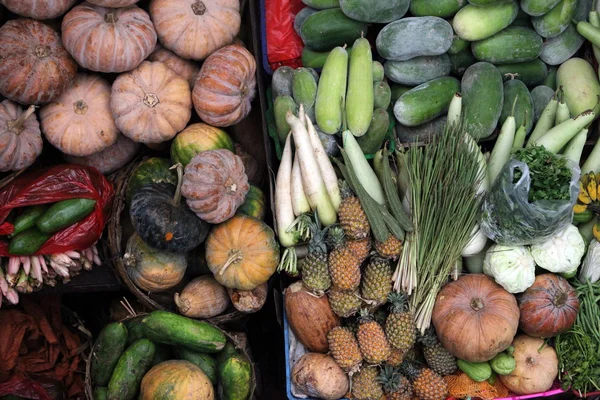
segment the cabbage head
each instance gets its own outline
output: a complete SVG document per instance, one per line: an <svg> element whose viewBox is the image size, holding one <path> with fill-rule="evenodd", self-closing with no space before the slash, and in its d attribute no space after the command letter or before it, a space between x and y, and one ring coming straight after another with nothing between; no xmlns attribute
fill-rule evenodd
<svg viewBox="0 0 600 400"><path fill-rule="evenodd" d="M585 242L578 229L573 225L568 225L566 228L544 242L537 244L531 245L531 253L537 265L546 270L555 273L559 273L570 274L577 270L580 263L585 252Z"/></svg>
<svg viewBox="0 0 600 400"><path fill-rule="evenodd" d="M519 293L523 292L533 284L535 279L535 262L527 247L523 246L506 246L495 244L488 249L485 257L483 269L484 273L494 278L494 280L506 290L511 293Z"/></svg>

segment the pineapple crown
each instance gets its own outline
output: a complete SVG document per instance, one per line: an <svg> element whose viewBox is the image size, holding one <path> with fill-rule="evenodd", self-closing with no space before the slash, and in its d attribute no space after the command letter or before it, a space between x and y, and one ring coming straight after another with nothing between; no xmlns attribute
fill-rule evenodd
<svg viewBox="0 0 600 400"><path fill-rule="evenodd" d="M339 184L341 198L343 199L355 196L354 192L353 192L348 183L344 180L339 179L341 180L338 180L338 186Z"/></svg>
<svg viewBox="0 0 600 400"><path fill-rule="evenodd" d="M328 232L329 233L328 237L327 242L331 248L335 248L343 246L345 243L345 235L343 230L341 226L337 225L335 226L330 226Z"/></svg>
<svg viewBox="0 0 600 400"><path fill-rule="evenodd" d="M419 375L421 371L421 370L417 364L408 360L404 360L400 367L400 372L405 376L411 381L414 381Z"/></svg>
<svg viewBox="0 0 600 400"><path fill-rule="evenodd" d="M433 327L429 327L425 332L423 335L419 335L418 340L424 347L433 347L439 344L439 341Z"/></svg>
<svg viewBox="0 0 600 400"><path fill-rule="evenodd" d="M388 295L388 301L391 303L390 310L393 313L402 313L408 311L408 307L407 296L403 293L399 293L393 292Z"/></svg>
<svg viewBox="0 0 600 400"><path fill-rule="evenodd" d="M319 221L317 217L316 222L311 222L309 225L311 232L311 239L309 243L309 251L320 253L328 253L326 238L329 227L322 229Z"/></svg>
<svg viewBox="0 0 600 400"><path fill-rule="evenodd" d="M368 309L364 308L360 310L358 319L360 324L367 323L373 321L374 321L374 316L370 313Z"/></svg>
<svg viewBox="0 0 600 400"><path fill-rule="evenodd" d="M379 383L383 386L385 393L392 393L396 392L399 388L401 380L401 375L398 369L386 364L380 372L380 374L377 379Z"/></svg>

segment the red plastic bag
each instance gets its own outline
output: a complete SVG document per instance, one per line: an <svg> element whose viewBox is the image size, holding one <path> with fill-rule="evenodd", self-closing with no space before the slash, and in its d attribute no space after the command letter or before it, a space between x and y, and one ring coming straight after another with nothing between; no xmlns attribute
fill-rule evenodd
<svg viewBox="0 0 600 400"><path fill-rule="evenodd" d="M302 40L297 34L294 29L294 20L296 15L301 9L305 7L301 0L265 0L266 28L267 55L270 67L273 71L282 65L286 65L295 68L302 66L301 59L302 50L304 46Z"/></svg>
<svg viewBox="0 0 600 400"><path fill-rule="evenodd" d="M43 244L35 255L62 253L69 250L82 250L88 248L99 239L110 214L110 209L114 193L114 189L111 183L98 171L94 168L76 165L64 164L41 170L33 171L17 178L0 191L0 228L4 227L4 234L12 232L12 224L8 225L4 222L10 212L14 208L50 203L76 198L84 198L96 200L95 210L84 219L56 233ZM0 241L0 256L11 256L8 252L8 241Z"/></svg>
<svg viewBox="0 0 600 400"><path fill-rule="evenodd" d="M11 379L0 384L0 396L5 396L12 395L22 397L29 399L46 400L56 400L57 397L62 398L57 396L51 397L42 383L23 376L14 375Z"/></svg>

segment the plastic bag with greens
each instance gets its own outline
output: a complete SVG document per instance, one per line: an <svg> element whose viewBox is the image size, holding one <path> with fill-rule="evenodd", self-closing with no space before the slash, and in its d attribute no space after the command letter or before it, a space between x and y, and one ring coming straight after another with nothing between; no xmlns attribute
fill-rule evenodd
<svg viewBox="0 0 600 400"><path fill-rule="evenodd" d="M580 171L578 165L572 161L548 152L540 146L517 151L513 158L505 165L493 184L482 205L481 229L486 236L497 243L508 246L521 245L529 245L546 241L562 230L572 222L573 208L578 195Z"/></svg>

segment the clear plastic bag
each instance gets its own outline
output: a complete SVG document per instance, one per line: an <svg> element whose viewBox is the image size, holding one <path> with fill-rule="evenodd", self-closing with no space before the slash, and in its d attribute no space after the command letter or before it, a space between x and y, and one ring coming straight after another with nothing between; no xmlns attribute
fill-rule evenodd
<svg viewBox="0 0 600 400"><path fill-rule="evenodd" d="M563 229L572 222L573 210L579 191L580 170L577 164L570 160L569 165L572 173L569 187L570 199L553 201L547 200L539 200L532 203L528 200L531 182L530 173L527 164L512 158L503 168L501 172L494 182L483 203L481 221L481 228L485 235L497 243L504 245L529 245L545 241ZM515 170L520 170L522 174L521 178L513 184Z"/></svg>

